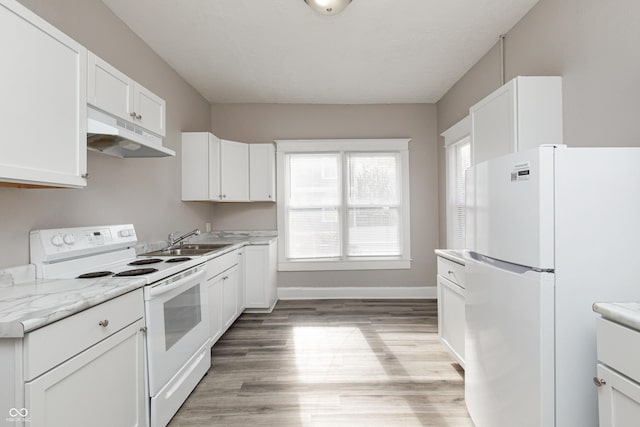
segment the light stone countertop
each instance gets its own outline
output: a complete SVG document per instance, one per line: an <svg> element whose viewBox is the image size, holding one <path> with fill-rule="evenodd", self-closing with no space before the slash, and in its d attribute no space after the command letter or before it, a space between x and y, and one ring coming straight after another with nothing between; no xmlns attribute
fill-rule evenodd
<svg viewBox="0 0 640 427"><path fill-rule="evenodd" d="M593 303L593 311L599 313L604 318L623 325L636 330L640 331L640 302L615 302L611 303Z"/></svg>
<svg viewBox="0 0 640 427"><path fill-rule="evenodd" d="M437 256L440 256L456 263L463 265L465 265L464 255L462 250L446 249L437 249L434 251Z"/></svg>
<svg viewBox="0 0 640 427"><path fill-rule="evenodd" d="M144 286L146 280L138 278L108 278L90 279L37 279L0 288L0 337L22 337L25 333L54 322Z"/></svg>
<svg viewBox="0 0 640 427"><path fill-rule="evenodd" d="M144 286L146 282L144 278L115 278L111 277L91 279L35 279L35 269L33 265L29 265L0 270L0 337L22 337L26 333L94 306ZM228 243L233 245L208 255L207 260L247 245L255 245L268 244L278 236L275 231L228 232L219 232L203 233L187 243ZM166 242L141 243L135 247L138 254L166 247Z"/></svg>

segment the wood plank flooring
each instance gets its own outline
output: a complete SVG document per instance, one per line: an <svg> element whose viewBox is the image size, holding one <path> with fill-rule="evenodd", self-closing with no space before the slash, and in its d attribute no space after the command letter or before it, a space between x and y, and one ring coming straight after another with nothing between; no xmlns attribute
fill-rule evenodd
<svg viewBox="0 0 640 427"><path fill-rule="evenodd" d="M212 367L170 423L171 427L190 426L368 426L422 426L473 427L464 403L463 372L440 344L437 334L437 307L434 300L314 300L310 301L280 301L271 314L243 314L213 348Z"/></svg>

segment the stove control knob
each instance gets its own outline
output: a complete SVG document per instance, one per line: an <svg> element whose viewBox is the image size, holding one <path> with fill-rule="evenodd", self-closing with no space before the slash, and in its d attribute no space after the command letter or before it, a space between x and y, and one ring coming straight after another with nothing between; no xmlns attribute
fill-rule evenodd
<svg viewBox="0 0 640 427"><path fill-rule="evenodd" d="M55 246L59 247L63 245L64 242L61 234L55 234L51 239L51 243Z"/></svg>
<svg viewBox="0 0 640 427"><path fill-rule="evenodd" d="M120 237L129 237L131 235L131 231L127 229L123 229L125 230L120 230L119 233Z"/></svg>
<svg viewBox="0 0 640 427"><path fill-rule="evenodd" d="M72 235L74 234L65 234L63 240L65 244L69 245L73 245L75 242L75 237Z"/></svg>

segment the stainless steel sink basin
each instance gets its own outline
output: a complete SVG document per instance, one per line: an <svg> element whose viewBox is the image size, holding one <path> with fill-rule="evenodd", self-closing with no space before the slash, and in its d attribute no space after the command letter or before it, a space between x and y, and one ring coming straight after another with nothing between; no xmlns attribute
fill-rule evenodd
<svg viewBox="0 0 640 427"><path fill-rule="evenodd" d="M232 245L230 244L186 244L176 248L159 250L142 254L145 256L177 256L202 255L222 249Z"/></svg>

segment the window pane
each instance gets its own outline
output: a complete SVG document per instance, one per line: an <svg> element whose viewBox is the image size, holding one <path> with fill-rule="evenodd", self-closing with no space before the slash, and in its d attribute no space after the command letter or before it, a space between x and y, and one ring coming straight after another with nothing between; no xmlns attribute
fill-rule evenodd
<svg viewBox="0 0 640 427"><path fill-rule="evenodd" d="M307 209L289 209L288 252L287 257L291 259L304 258L317 258L340 257L340 249L339 218L337 209L321 208L311 208Z"/></svg>
<svg viewBox="0 0 640 427"><path fill-rule="evenodd" d="M324 154L289 154L290 181L290 190L289 205L293 207L300 206L335 206L339 204L340 195L339 188L339 155L334 153L328 153Z"/></svg>
<svg viewBox="0 0 640 427"><path fill-rule="evenodd" d="M359 154L351 153L349 156L349 204L368 205L393 205L398 203L398 171L399 155L395 153L367 154Z"/></svg>
<svg viewBox="0 0 640 427"><path fill-rule="evenodd" d="M399 210L395 208L351 208L349 211L349 234L348 255L353 256L396 256L401 254L400 241Z"/></svg>

